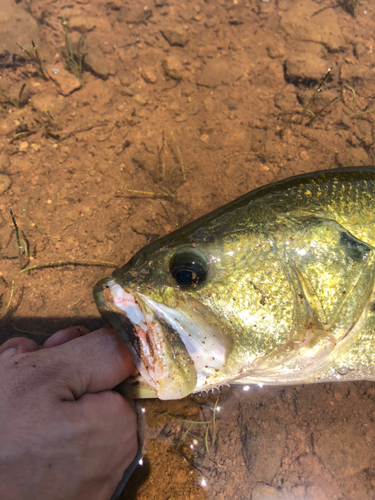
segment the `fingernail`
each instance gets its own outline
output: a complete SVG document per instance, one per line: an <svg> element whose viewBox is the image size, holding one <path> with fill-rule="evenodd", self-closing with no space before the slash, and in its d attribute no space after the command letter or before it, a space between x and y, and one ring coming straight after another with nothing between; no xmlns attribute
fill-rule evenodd
<svg viewBox="0 0 375 500"><path fill-rule="evenodd" d="M0 358L5 356L5 355L9 357L10 356L16 353L17 349L14 347L12 347L5 350L5 351L0 354Z"/></svg>

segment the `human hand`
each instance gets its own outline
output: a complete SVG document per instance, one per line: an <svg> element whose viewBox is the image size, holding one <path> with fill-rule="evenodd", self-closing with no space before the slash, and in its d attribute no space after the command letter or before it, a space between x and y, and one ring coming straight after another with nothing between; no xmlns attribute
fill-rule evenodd
<svg viewBox="0 0 375 500"><path fill-rule="evenodd" d="M110 389L128 377L134 369L134 365L118 334L114 330L102 329L89 334L83 327L73 327L56 333L41 348L32 340L20 337L7 340L0 348L0 497L9 500L29 499L44 500L108 500L137 452L136 416L131 403Z"/></svg>

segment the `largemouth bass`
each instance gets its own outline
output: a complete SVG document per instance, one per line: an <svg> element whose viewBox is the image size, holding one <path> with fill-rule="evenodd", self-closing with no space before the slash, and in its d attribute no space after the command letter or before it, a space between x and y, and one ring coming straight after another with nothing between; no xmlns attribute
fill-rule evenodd
<svg viewBox="0 0 375 500"><path fill-rule="evenodd" d="M133 397L157 397L161 399L178 399L197 392L216 388L226 383L282 385L343 380L375 380L375 166L322 171L294 177L254 190L229 204L148 245L137 253L125 266L97 284L94 294L99 309L121 336L139 371L138 376L124 383L123 392Z"/></svg>

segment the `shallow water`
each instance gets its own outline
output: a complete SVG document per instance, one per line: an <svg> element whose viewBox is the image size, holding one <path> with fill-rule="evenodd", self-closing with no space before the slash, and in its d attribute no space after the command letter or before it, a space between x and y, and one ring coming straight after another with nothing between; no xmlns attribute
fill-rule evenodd
<svg viewBox="0 0 375 500"><path fill-rule="evenodd" d="M16 5L8 0L2 0L1 8L11 14L6 24L0 22L0 174L0 203L1 307L6 309L14 280L14 292L10 307L0 326L2 338L22 334L42 339L59 329L75 323L97 328L103 324L91 296L95 283L111 271L111 267L66 265L19 274L16 247L7 209L11 205L30 251L21 264L35 265L58 261L103 261L121 265L146 243L256 187L296 174L341 166L374 164L375 58L374 47L375 9L370 1L363 0L353 16L345 10L345 4L331 1L180 0L127 1L22 1ZM150 442L144 459L128 484L122 498L143 499L234 499L351 500L375 498L375 388L373 383L339 383L313 386L235 389L218 403L220 410L214 410L214 402L200 406L189 399L179 402L146 401L144 405ZM73 47L86 29L82 86L75 76L65 74L61 49L65 43L60 17L64 18ZM43 80L31 63L25 63L15 42L32 52L31 40L35 41L48 81ZM211 421L215 412L215 440L213 424L191 425L181 420Z"/></svg>

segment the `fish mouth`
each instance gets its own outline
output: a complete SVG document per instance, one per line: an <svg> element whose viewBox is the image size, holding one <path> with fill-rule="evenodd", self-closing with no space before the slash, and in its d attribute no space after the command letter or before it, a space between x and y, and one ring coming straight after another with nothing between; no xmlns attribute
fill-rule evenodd
<svg viewBox="0 0 375 500"><path fill-rule="evenodd" d="M140 374L139 378L142 382L142 393L138 397L157 397L161 399L180 399L204 387L209 379L223 368L227 357L229 345L228 337L224 337L219 326L207 318L207 313L198 301L182 299L175 308L156 301L142 293L128 290L117 283L111 277L97 284L94 294L99 309L121 336Z"/></svg>

